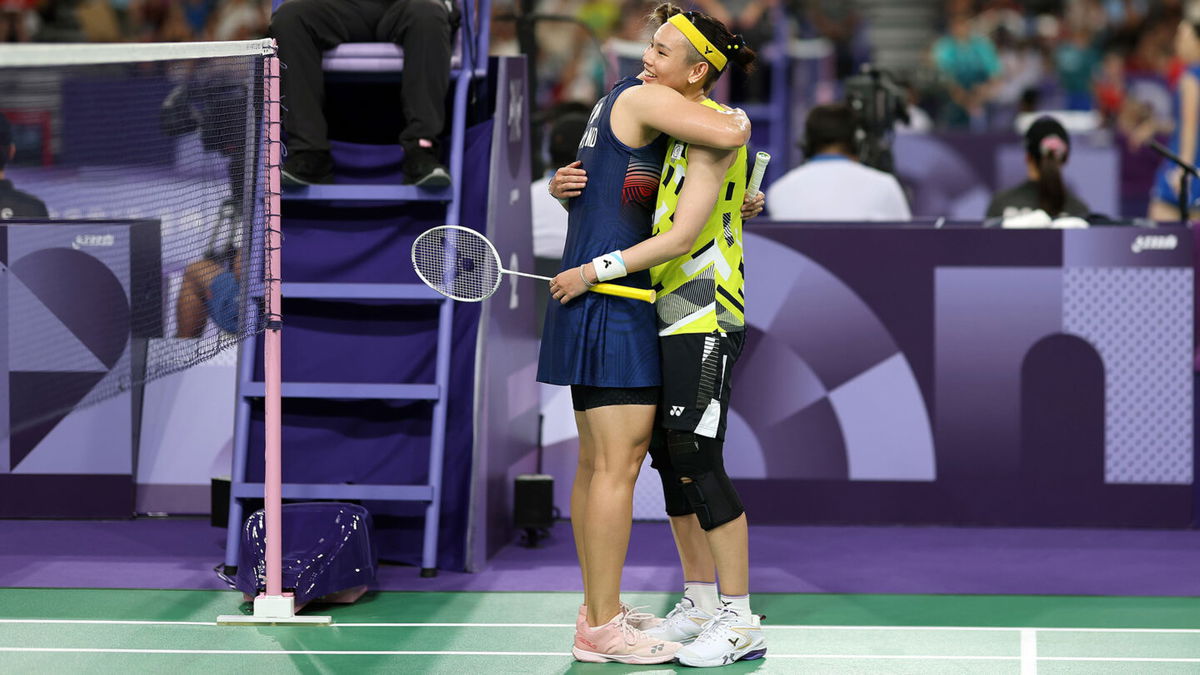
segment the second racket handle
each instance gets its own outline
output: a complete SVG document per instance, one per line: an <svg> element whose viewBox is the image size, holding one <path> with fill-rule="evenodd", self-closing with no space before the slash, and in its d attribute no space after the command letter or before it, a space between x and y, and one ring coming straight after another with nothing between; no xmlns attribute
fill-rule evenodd
<svg viewBox="0 0 1200 675"><path fill-rule="evenodd" d="M651 303L655 303L656 295L654 289L644 289L631 287L619 284L600 283L588 289L593 292L622 297Z"/></svg>
<svg viewBox="0 0 1200 675"><path fill-rule="evenodd" d="M766 168L771 158L769 153L760 151L756 155L755 163L747 188L747 194L753 197L759 193L762 180Z"/></svg>

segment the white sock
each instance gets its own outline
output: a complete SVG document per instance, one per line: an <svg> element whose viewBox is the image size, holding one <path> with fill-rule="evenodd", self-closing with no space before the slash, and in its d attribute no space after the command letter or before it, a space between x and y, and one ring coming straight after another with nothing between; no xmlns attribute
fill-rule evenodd
<svg viewBox="0 0 1200 675"><path fill-rule="evenodd" d="M741 596L729 596L721 593L720 601L724 609L734 612L740 617L749 619L752 614L750 609L749 594Z"/></svg>
<svg viewBox="0 0 1200 675"><path fill-rule="evenodd" d="M685 581L684 596L692 601L693 605L697 608L710 614L714 614L720 605L717 584L710 582L703 582Z"/></svg>

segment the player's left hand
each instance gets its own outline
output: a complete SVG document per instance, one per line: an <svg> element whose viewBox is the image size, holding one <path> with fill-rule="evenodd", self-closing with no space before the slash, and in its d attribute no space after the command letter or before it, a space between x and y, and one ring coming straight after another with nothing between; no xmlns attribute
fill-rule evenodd
<svg viewBox="0 0 1200 675"><path fill-rule="evenodd" d="M582 267L573 267L562 272L549 282L550 292L553 298L565 304L587 292L589 288L580 274L581 268L588 277L588 281L593 281L594 273L586 269L590 263Z"/></svg>
<svg viewBox="0 0 1200 675"><path fill-rule="evenodd" d="M765 193L759 192L756 196L752 197L746 193L741 209L741 216L743 221L751 219L757 216L763 211L765 204Z"/></svg>

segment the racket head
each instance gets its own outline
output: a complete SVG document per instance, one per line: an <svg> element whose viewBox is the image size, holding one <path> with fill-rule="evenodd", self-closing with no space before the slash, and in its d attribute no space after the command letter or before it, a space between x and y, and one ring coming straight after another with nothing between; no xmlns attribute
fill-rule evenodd
<svg viewBox="0 0 1200 675"><path fill-rule="evenodd" d="M502 268L498 252L489 240L477 231L465 227L448 225L435 227L419 235L412 245L412 264L419 278L431 288L451 299L464 302L479 302L489 297L498 289L502 276Z"/></svg>

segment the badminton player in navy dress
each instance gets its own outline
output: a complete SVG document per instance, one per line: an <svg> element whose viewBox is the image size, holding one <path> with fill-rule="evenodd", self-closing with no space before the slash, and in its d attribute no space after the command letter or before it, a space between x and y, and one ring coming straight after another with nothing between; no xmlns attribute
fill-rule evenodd
<svg viewBox="0 0 1200 675"><path fill-rule="evenodd" d="M570 386L580 440L579 460L571 497L572 526L584 585L584 603L577 618L573 656L582 661L645 664L670 662L681 645L649 637L637 629L637 616L621 606L619 588L631 525L633 488L653 431L661 378L654 306L640 301L588 293L566 304L548 303L537 374L540 382ZM593 109L574 165L587 169L588 190L562 194L570 215L562 269L579 269L587 261L613 271L623 266L618 252L650 237L658 181L668 136L712 147L734 149L748 141L750 124L742 111L719 111L688 100L672 88L653 83L657 77L672 74L644 72L637 78L622 79ZM649 273L615 274L614 282L649 289ZM679 50L692 48L686 42L661 44L654 42L646 49Z"/></svg>
<svg viewBox="0 0 1200 675"><path fill-rule="evenodd" d="M1200 155L1197 147L1200 142L1200 7L1191 5L1178 25L1175 41L1176 55L1186 66L1179 78L1174 99L1175 128L1170 143L1170 149L1186 161L1194 165ZM1180 219L1179 198L1180 179L1182 170L1165 158L1156 176L1152 191L1149 218L1158 221L1176 221ZM1192 178L1189 182L1188 211L1194 214L1200 209L1200 182Z"/></svg>

